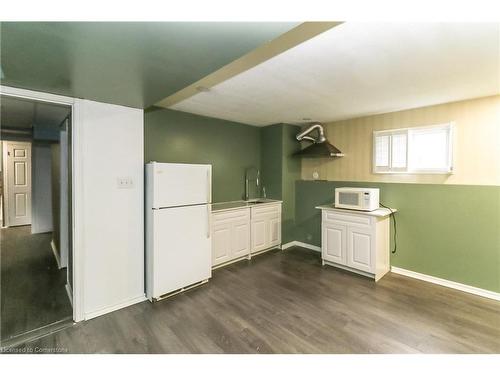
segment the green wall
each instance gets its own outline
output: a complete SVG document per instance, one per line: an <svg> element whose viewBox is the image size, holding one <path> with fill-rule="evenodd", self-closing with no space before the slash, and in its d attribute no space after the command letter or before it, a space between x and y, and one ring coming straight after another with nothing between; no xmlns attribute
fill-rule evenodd
<svg viewBox="0 0 500 375"><path fill-rule="evenodd" d="M321 219L319 210L313 208L320 204L332 203L334 199L334 188L344 186L380 188L380 201L386 205L397 208L397 253L391 256L391 265L421 273L493 291L500 292L500 187L496 186L406 184L398 183L376 183L313 181L296 181L296 217L295 240L321 246Z"/></svg>
<svg viewBox="0 0 500 375"><path fill-rule="evenodd" d="M287 124L276 124L261 128L261 143L262 177L263 185L266 190L266 196L269 198L282 200L282 242L286 243L294 240L295 216L295 181L300 179L300 159L292 155L300 149L300 144L296 141L295 136L300 130L299 126Z"/></svg>
<svg viewBox="0 0 500 375"><path fill-rule="evenodd" d="M267 197L283 200L282 223L282 243L295 240L321 246L321 223L320 212L313 207L334 201L334 187L347 186L376 187L380 189L382 203L397 208L398 250L391 258L391 265L417 272L493 291L500 292L500 186L486 186L318 181L300 181L300 159L291 156L300 147L294 138L300 127L286 124L277 124L261 128L232 122L163 109L145 111L145 160L163 162L208 163L213 164L213 202L240 200L244 194L244 170L251 165L261 169L262 184L266 189Z"/></svg>
<svg viewBox="0 0 500 375"><path fill-rule="evenodd" d="M282 159L283 155L282 134L282 124L277 124L261 128L261 161L263 161L261 173L262 181L262 186L265 187L267 198L282 200Z"/></svg>
<svg viewBox="0 0 500 375"><path fill-rule="evenodd" d="M260 128L252 126L170 110L156 109L145 111L144 126L144 146L145 161L192 163L201 163L212 164L213 172L213 202L229 201L243 199L244 191L244 169L250 166L260 167Z"/></svg>

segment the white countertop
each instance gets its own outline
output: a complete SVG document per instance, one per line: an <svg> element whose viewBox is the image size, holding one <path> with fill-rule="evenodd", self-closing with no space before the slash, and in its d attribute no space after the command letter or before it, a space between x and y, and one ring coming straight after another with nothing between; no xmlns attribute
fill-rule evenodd
<svg viewBox="0 0 500 375"><path fill-rule="evenodd" d="M322 205L315 207L316 209L333 211L337 212L353 214L357 214L369 216L382 217L388 216L392 213L389 209L385 208L380 208L373 211L350 210L348 209L335 208L332 203L332 205ZM391 208L392 212L397 212L397 209Z"/></svg>
<svg viewBox="0 0 500 375"><path fill-rule="evenodd" d="M261 198L263 199L258 199L247 201L242 200L238 201L225 202L213 203L212 206L212 212L217 212L224 211L233 210L250 207L259 207L274 204L283 203L279 200L267 199ZM259 201L261 203L251 203L255 201Z"/></svg>

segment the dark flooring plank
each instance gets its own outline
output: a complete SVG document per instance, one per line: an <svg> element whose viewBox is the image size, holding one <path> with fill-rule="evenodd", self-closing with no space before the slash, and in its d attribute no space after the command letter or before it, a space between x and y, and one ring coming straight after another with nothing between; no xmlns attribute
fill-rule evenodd
<svg viewBox="0 0 500 375"><path fill-rule="evenodd" d="M72 308L65 288L66 278L66 269L59 270L50 245L51 233L31 234L31 226L2 228L0 232L1 258L1 283L0 287L1 297L0 305L1 335L2 341L31 330L37 329L72 316Z"/></svg>
<svg viewBox="0 0 500 375"><path fill-rule="evenodd" d="M61 347L75 353L500 353L500 303L495 301L390 273L377 283L367 278L330 267L322 267L319 253L296 247L283 251L275 251L214 271L211 281L200 287L154 304L146 302L82 323L25 345L29 347Z"/></svg>

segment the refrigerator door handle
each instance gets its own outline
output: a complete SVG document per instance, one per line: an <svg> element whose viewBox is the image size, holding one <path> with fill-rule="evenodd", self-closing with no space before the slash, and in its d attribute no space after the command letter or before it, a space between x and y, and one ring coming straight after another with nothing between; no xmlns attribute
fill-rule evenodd
<svg viewBox="0 0 500 375"><path fill-rule="evenodd" d="M210 169L207 169L207 203L211 203L211 188L210 173Z"/></svg>
<svg viewBox="0 0 500 375"><path fill-rule="evenodd" d="M207 238L210 238L211 226L211 205L209 204L207 204L207 230L206 234Z"/></svg>

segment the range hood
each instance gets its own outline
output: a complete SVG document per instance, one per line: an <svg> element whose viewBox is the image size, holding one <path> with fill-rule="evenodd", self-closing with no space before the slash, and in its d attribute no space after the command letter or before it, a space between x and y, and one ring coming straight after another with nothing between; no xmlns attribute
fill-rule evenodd
<svg viewBox="0 0 500 375"><path fill-rule="evenodd" d="M310 141L313 143L311 145L299 151L293 155L306 158L321 157L341 157L345 155L337 148L330 143L329 143L324 134L323 126L319 123L315 123L302 132L297 135L296 138L299 142L306 140L306 141ZM316 137L309 136L311 133L316 131L318 133Z"/></svg>

